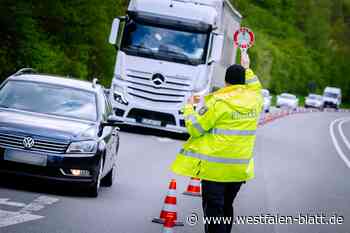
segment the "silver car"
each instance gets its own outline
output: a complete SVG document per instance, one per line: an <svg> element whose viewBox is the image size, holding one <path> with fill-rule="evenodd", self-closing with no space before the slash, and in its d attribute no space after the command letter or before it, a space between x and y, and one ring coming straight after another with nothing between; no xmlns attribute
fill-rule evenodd
<svg viewBox="0 0 350 233"><path fill-rule="evenodd" d="M277 100L276 107L284 107L289 108L295 110L297 109L299 100L298 99L295 95L287 93L283 93L277 96Z"/></svg>
<svg viewBox="0 0 350 233"><path fill-rule="evenodd" d="M323 96L315 94L309 94L305 99L305 108L317 108L321 110L323 109L323 103L324 105Z"/></svg>

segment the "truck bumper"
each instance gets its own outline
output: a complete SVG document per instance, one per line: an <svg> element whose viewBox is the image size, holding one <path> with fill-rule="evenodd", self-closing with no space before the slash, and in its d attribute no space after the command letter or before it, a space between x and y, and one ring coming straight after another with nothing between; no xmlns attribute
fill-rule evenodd
<svg viewBox="0 0 350 233"><path fill-rule="evenodd" d="M180 110L175 109L171 110L166 110L155 108L146 108L140 104L129 102L128 106L113 101L113 108L117 117L126 124L129 125L138 126L162 130L179 133L187 133L187 128L186 130L184 118Z"/></svg>

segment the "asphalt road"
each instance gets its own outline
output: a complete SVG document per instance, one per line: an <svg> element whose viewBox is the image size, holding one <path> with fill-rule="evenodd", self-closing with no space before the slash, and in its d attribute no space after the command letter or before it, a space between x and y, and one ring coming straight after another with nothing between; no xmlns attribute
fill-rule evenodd
<svg viewBox="0 0 350 233"><path fill-rule="evenodd" d="M45 184L26 179L13 179L1 176L0 189L0 233L149 233L157 233L162 231L160 225L151 222L152 218L159 215L170 178L176 178L178 193L178 213L180 220L185 221L185 226L174 228L175 233L196 233L203 232L203 223L192 226L186 224L186 217L194 212L201 218L202 214L200 198L184 196L180 193L185 190L189 180L172 174L169 167L183 141L162 135L145 135L147 131L136 129L121 133L121 145L119 159L118 179L112 188L102 188L100 195L97 199L85 197L72 187ZM342 225L256 224L234 225L233 233L350 233L350 187L349 183L350 169L350 113L305 113L288 116L269 123L258 130L255 158L256 162L256 178L243 186L235 203L235 214L239 216L248 216L273 215L298 217L299 213L306 215L325 214L330 217L335 214L344 220ZM348 117L349 121L336 119Z"/></svg>

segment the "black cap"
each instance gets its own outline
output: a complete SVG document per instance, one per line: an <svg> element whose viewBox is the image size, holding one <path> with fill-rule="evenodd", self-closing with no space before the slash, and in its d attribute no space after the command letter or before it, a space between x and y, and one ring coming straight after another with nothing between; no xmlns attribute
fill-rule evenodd
<svg viewBox="0 0 350 233"><path fill-rule="evenodd" d="M228 83L232 85L244 85L245 83L245 69L243 66L236 64L235 65L231 65L231 66L227 68L225 78L226 83Z"/></svg>

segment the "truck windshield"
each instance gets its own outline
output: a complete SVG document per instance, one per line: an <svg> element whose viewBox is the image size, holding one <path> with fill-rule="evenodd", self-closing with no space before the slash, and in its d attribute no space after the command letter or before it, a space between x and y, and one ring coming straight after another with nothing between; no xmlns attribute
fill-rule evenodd
<svg viewBox="0 0 350 233"><path fill-rule="evenodd" d="M206 51L208 40L208 34L204 33L181 31L176 30L163 27L153 26L138 23L134 21L131 21L126 25L122 43L122 50L133 55L137 55L142 56L188 64L196 65L205 63Z"/></svg>
<svg viewBox="0 0 350 233"><path fill-rule="evenodd" d="M333 98L337 98L338 96L338 94L329 92L325 92L324 95L326 97Z"/></svg>

